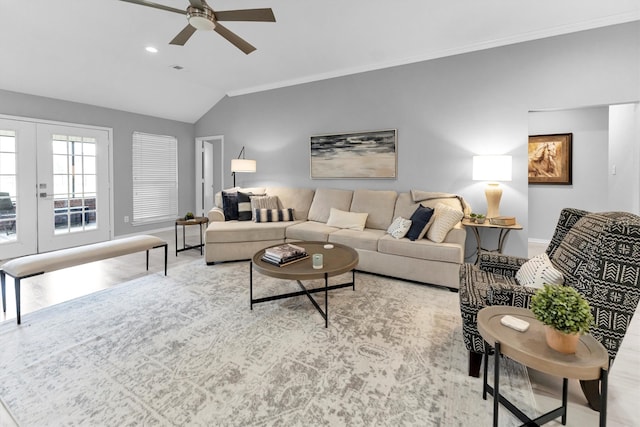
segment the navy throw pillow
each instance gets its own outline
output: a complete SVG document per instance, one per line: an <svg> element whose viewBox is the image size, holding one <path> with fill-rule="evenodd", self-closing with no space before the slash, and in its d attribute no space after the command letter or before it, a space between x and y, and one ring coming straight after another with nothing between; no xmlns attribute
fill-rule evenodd
<svg viewBox="0 0 640 427"><path fill-rule="evenodd" d="M434 210L430 208L419 205L415 212L412 215L410 219L412 223L410 228L406 235L412 242L419 238L424 236L425 229L434 212Z"/></svg>
<svg viewBox="0 0 640 427"><path fill-rule="evenodd" d="M232 192L222 191L223 210L226 221L231 220L238 220L238 205L237 192Z"/></svg>
<svg viewBox="0 0 640 427"><path fill-rule="evenodd" d="M237 213L239 221L248 221L252 220L251 199L250 200L251 193L237 192Z"/></svg>

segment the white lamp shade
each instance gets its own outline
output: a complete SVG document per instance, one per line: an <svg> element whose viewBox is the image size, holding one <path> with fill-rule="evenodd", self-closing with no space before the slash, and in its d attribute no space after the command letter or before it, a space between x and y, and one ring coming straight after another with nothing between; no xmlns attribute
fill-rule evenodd
<svg viewBox="0 0 640 427"><path fill-rule="evenodd" d="M473 174L472 179L482 181L512 181L512 157L504 155L483 155L481 156L473 156Z"/></svg>
<svg viewBox="0 0 640 427"><path fill-rule="evenodd" d="M235 173L235 172L250 173L256 173L256 161L247 159L231 159L231 171Z"/></svg>

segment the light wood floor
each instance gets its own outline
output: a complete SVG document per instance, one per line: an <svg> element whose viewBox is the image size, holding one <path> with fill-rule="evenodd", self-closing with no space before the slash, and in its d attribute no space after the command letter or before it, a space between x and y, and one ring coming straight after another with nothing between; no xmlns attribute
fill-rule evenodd
<svg viewBox="0 0 640 427"><path fill-rule="evenodd" d="M144 253L138 253L57 271L25 280L22 287L22 315L30 312L117 285L124 282L146 275ZM636 315L610 374L608 426L623 426L640 425L633 417L636 402L640 401L640 376L636 366L640 360L640 316ZM560 402L561 379L530 370L529 372L538 408L541 412L556 408ZM585 427L598 425L598 414L588 408L577 381L570 381L568 418L567 425ZM196 250L189 250L175 255L175 239L173 230L153 233L169 242L168 268L171 268L200 259L204 264L204 257ZM15 306L12 278L7 278L7 312L0 314L0 320L15 319ZM159 272L163 270L164 258L162 250L155 250L150 253L150 271ZM186 227L187 244L198 244L198 227ZM545 246L531 244L529 250L529 256L542 252ZM13 425L3 412L0 407L0 427ZM558 421L547 425L561 425ZM182 239L180 229L178 238Z"/></svg>

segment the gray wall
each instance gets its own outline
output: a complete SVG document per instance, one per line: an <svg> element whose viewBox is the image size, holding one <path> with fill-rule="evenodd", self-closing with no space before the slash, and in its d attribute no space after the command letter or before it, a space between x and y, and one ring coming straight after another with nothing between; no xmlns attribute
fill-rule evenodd
<svg viewBox="0 0 640 427"><path fill-rule="evenodd" d="M529 185L529 238L537 240L549 241L553 234L560 210L565 207L573 207L590 211L608 211L608 160L609 106L546 112L530 112L529 131L531 135L566 133L573 133L572 154L572 185L547 185L533 184Z"/></svg>
<svg viewBox="0 0 640 427"><path fill-rule="evenodd" d="M412 188L459 193L465 197L478 212L486 209L482 183L471 181L471 161L473 154L508 154L514 157L514 180L503 184L502 215L515 215L526 230L510 234L506 252L525 256L529 231L527 167L528 111L638 101L640 96L640 22L626 24L365 73L275 90L223 99L196 123L196 136L225 135L225 168L244 144L248 158L257 159L258 173L238 175L238 185L276 184L309 187L365 188L407 190ZM309 172L309 135L386 128L398 128L398 180L311 180ZM473 247L473 241L468 239L468 247Z"/></svg>
<svg viewBox="0 0 640 427"><path fill-rule="evenodd" d="M179 205L180 212L192 210L195 202L194 183L194 125L185 123L82 104L0 90L0 114L113 128L113 165L114 174L112 181L114 197L114 235L119 235L142 232L163 227L172 226L173 222L133 227L130 223L125 224L123 220L124 216L132 217L132 135L135 131L174 136L178 139Z"/></svg>

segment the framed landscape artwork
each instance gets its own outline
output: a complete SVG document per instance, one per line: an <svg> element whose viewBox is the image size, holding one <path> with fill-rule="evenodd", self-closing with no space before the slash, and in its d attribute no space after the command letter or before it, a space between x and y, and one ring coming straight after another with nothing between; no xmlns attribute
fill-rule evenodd
<svg viewBox="0 0 640 427"><path fill-rule="evenodd" d="M310 136L310 173L312 179L351 178L370 178L397 179L397 130L385 130Z"/></svg>
<svg viewBox="0 0 640 427"><path fill-rule="evenodd" d="M565 134L541 135L529 136L528 147L528 180L529 184L545 184L568 185L572 184L572 133Z"/></svg>

